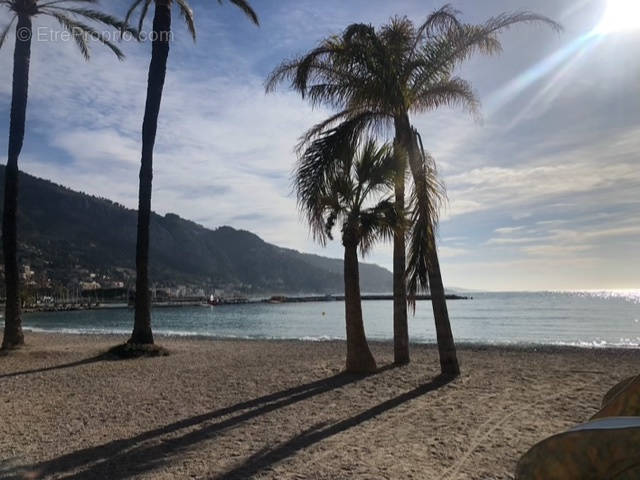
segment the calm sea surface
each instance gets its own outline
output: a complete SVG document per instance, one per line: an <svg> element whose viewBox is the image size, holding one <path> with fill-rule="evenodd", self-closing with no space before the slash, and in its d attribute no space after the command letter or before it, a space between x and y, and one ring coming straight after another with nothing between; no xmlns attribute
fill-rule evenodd
<svg viewBox="0 0 640 480"><path fill-rule="evenodd" d="M640 343L640 290L633 291L502 293L472 293L473 299L448 302L453 331L457 341L490 344L563 344L589 347L612 346L638 347ZM159 308L153 311L153 327L156 334L191 335L232 338L325 340L345 338L344 303L336 301L290 304L256 304L207 307ZM26 314L24 318L25 328L37 331L53 331L73 333L130 333L133 319L133 311L126 309ZM392 301L364 301L363 308L367 335L370 339L385 340L392 338ZM430 301L421 301L409 323L411 339L416 342L434 342L435 334Z"/></svg>

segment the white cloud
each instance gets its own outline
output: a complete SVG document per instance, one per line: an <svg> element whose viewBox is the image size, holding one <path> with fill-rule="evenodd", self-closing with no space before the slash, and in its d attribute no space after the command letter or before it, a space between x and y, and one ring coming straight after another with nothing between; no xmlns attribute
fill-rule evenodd
<svg viewBox="0 0 640 480"><path fill-rule="evenodd" d="M449 258L460 257L468 254L469 250L467 249L454 247L442 246L438 249L440 258Z"/></svg>
<svg viewBox="0 0 640 480"><path fill-rule="evenodd" d="M514 227L501 227L494 230L495 233L500 234L509 234L521 231L526 228L523 226L516 226Z"/></svg>

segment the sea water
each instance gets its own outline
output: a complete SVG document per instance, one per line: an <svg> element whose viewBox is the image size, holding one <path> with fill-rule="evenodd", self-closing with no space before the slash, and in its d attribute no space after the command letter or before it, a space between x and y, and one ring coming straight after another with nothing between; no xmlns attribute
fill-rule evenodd
<svg viewBox="0 0 640 480"><path fill-rule="evenodd" d="M453 332L457 341L478 344L523 344L568 345L588 347L636 347L640 345L640 290L618 291L471 293L469 300L449 300L448 305ZM272 304L264 303L196 307L158 308L153 310L153 329L156 334L177 335L193 335L223 338L329 340L345 338L344 301ZM72 333L115 333L127 335L132 330L133 310L118 309L24 314L24 328L36 331L50 331ZM392 336L392 302L383 300L362 302L367 337L376 340L390 340ZM430 343L435 341L435 331L430 301L419 301L414 315L410 314L409 321L410 339L415 342Z"/></svg>

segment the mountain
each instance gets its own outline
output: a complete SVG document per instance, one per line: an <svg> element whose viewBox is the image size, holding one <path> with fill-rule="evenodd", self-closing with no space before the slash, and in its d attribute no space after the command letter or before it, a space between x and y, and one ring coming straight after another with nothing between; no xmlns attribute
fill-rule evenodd
<svg viewBox="0 0 640 480"><path fill-rule="evenodd" d="M19 216L18 223L21 263L31 265L38 283L51 283L69 288L91 279L104 284L121 282L128 286L133 285L137 212L104 198L87 195L21 172L19 190ZM303 293L336 293L342 291L342 260L306 254L267 243L253 233L225 226L212 230L173 214L161 215L153 214L151 222L151 280L158 286L192 285L207 289L217 288L248 293L280 294ZM373 264L361 264L361 287L364 292L390 292L392 284L392 274L387 270ZM4 187L4 167L0 167L0 192Z"/></svg>

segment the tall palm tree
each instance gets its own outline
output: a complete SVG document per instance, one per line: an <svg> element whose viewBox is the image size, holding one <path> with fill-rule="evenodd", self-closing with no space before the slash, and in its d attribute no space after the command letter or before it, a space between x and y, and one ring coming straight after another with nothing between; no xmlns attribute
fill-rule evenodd
<svg viewBox="0 0 640 480"><path fill-rule="evenodd" d="M542 22L559 30L559 25L546 17L528 12L501 14L477 26L460 22L459 12L446 5L427 17L425 22L417 26L406 18L395 18L377 30L369 24L351 24L342 34L326 38L314 49L305 55L284 62L272 72L266 83L267 92L275 89L281 82L287 82L313 105L324 105L337 109L337 113L310 129L301 140L300 149L331 128L335 140L373 130L392 131L397 153L395 195L396 209L405 208L405 171L408 164L414 183L414 197L408 270L406 264L405 232L396 232L394 239L394 351L396 364L409 362L407 315L407 284L409 301L413 302L419 289L430 289L437 333L442 373L457 375L459 371L436 250L432 203L428 196L428 186L421 174L425 159L409 115L423 113L444 106L462 106L472 112L477 112L478 103L468 82L454 75L455 67L475 53L495 54L502 50L498 33L515 24L525 22Z"/></svg>
<svg viewBox="0 0 640 480"><path fill-rule="evenodd" d="M369 373L375 371L376 365L366 340L363 321L359 280L358 247L364 256L377 240L393 237L394 228L402 220L402 214L396 212L391 194L394 182L395 162L391 145L377 146L374 140L368 138L360 149L355 138L330 152L331 158L326 158L327 151L323 145L327 138L321 137L309 145L301 156L294 178L294 185L300 209L307 218L314 238L324 245L332 236L332 231L336 223L340 223L344 250L344 279L347 350L346 370L353 373ZM326 169L320 178L316 175L318 164L332 164L332 168Z"/></svg>
<svg viewBox="0 0 640 480"><path fill-rule="evenodd" d="M115 32L123 28L123 23L114 17L93 9L86 8L86 3L97 3L97 0L0 0L0 6L8 9L11 17L9 23L0 30L0 48L2 47L13 25L16 24L15 37L14 63L7 164L5 171L5 182L2 233L6 291L5 324L2 349L14 348L24 343L21 321L21 309L19 293L19 272L17 254L18 160L24 142L28 93L31 46L33 31L32 22L34 17L41 16L53 17L63 29L70 33L84 58L88 60L90 56L89 39L95 39L106 46L121 60L124 55L117 46L110 41L107 34L98 32L90 23L115 27ZM135 32L129 28L130 34Z"/></svg>
<svg viewBox="0 0 640 480"><path fill-rule="evenodd" d="M149 261L149 241L153 164L153 154L160 108L166 73L166 67L170 47L171 31L171 12L173 0L134 0L124 20L128 22L136 10L140 8L138 28L141 31L150 6L155 3L153 25L151 62L149 67L147 96L142 131L142 153L140 173L136 255L136 282L135 315L133 333L128 343L136 345L153 344L153 338L151 326L151 312L148 269ZM193 12L186 0L175 0L178 7L194 40L197 39ZM241 9L253 23L258 24L258 17L246 0L229 0L229 2ZM222 0L217 1L222 4Z"/></svg>

